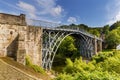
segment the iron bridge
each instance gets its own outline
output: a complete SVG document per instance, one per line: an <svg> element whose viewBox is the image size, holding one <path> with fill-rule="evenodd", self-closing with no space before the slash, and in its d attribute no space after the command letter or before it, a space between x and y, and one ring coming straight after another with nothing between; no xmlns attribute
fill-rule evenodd
<svg viewBox="0 0 120 80"><path fill-rule="evenodd" d="M82 30L76 29L70 29L54 28L43 28L43 33L42 37L43 35L42 39L43 37L42 50L42 64L43 68L47 69L51 69L54 58L57 51L60 45L65 38L70 35L74 37L76 40L77 47L79 51L79 54L84 57L89 58L90 58L97 53L97 52L102 50L102 40L99 38L86 32Z"/></svg>
<svg viewBox="0 0 120 80"><path fill-rule="evenodd" d="M70 28L61 28L57 26L60 26L60 24L53 23L39 20L30 20L27 22L31 23L30 25L38 26L42 26L42 32L43 30L42 35L42 67L46 69L46 70L50 70L52 66L53 61L56 53L60 45L65 38L70 35L74 37L76 39L75 43L76 42L77 47L79 51L79 54L84 57L89 58L90 58L94 55L99 51L102 51L102 39L99 38L91 34L90 34L87 32L78 28L75 28L75 29L68 27Z"/></svg>

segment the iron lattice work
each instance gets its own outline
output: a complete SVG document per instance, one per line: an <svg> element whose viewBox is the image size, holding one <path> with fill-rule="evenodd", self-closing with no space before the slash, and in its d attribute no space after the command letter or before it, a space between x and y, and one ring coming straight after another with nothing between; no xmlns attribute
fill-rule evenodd
<svg viewBox="0 0 120 80"><path fill-rule="evenodd" d="M50 70L52 66L53 61L56 53L61 43L67 36L72 35L74 38L75 36L77 47L79 50L80 55L85 57L90 58L95 54L96 54L97 50L97 45L100 44L101 44L102 40L98 38L97 38L94 36L79 30L64 29L56 28L44 28L43 31L43 41L42 45L43 43L42 54L42 64L43 68L48 69L46 70ZM98 43L99 42L101 43Z"/></svg>

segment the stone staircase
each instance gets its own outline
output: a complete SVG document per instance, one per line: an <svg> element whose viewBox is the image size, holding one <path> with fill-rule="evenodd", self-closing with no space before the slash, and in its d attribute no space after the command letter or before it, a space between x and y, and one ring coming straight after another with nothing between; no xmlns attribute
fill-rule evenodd
<svg viewBox="0 0 120 80"><path fill-rule="evenodd" d="M16 30L10 29L4 29L0 28L0 56L2 56L2 57L7 55L8 49L8 47L12 44L10 43L14 43L12 42L17 38L18 34L18 33L14 31ZM9 55L13 53L9 52Z"/></svg>

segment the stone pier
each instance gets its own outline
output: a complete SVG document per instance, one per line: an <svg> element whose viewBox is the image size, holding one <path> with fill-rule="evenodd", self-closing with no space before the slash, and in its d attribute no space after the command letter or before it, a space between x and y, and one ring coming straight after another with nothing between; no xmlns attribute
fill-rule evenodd
<svg viewBox="0 0 120 80"><path fill-rule="evenodd" d="M41 50L42 46L42 42L41 44L42 40L41 39L42 31L41 27L28 26L25 21L25 15L23 14L18 15L14 15L8 14L0 13L0 56L3 57L8 56L13 58L18 62L24 64L25 64L25 60L26 56L29 56L33 64L41 65L42 63L42 56L41 58L42 52Z"/></svg>

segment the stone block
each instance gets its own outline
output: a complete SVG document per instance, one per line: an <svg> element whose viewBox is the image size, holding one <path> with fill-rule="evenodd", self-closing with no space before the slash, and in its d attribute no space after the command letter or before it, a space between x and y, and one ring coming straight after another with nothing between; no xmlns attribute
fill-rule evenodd
<svg viewBox="0 0 120 80"><path fill-rule="evenodd" d="M24 64L25 64L25 55L26 51L24 50L18 50L17 57L17 62Z"/></svg>
<svg viewBox="0 0 120 80"><path fill-rule="evenodd" d="M7 24L14 25L12 24L17 25L26 25L25 19L25 15L24 14L20 14L19 16L9 14L1 13L0 14L0 23L3 24Z"/></svg>
<svg viewBox="0 0 120 80"><path fill-rule="evenodd" d="M16 60L20 63L25 64L25 58L26 54L31 56L33 63L40 65L42 63L41 48L42 43L39 41L41 41L40 37L42 34L42 29L39 27L38 27L22 26L18 24L11 24L11 21L9 25L8 23L2 24L0 20L0 55L3 56L4 56L5 52L3 49L4 47L9 46L7 49L9 55L10 53L15 54L16 58L17 58ZM10 35L10 31L11 31L15 32L19 34L18 37L18 39L14 41L15 40L12 40L14 36L12 36Z"/></svg>

